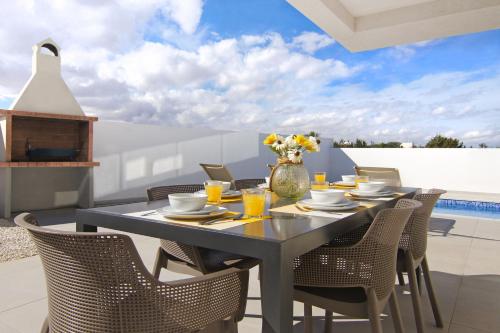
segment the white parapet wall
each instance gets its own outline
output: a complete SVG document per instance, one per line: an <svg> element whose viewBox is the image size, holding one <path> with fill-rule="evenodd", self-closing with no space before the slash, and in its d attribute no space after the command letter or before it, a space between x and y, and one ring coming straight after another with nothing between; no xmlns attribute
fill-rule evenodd
<svg viewBox="0 0 500 333"><path fill-rule="evenodd" d="M419 148L408 149L394 148L334 148L332 153L331 174L335 179L339 179L342 174L352 174L354 165L381 167L394 167L399 169L403 185L413 187L430 188L434 187L441 188L451 191L477 192L484 193L500 193L500 149L485 149L463 148L446 149L436 148L431 149Z"/></svg>
<svg viewBox="0 0 500 333"><path fill-rule="evenodd" d="M94 124L94 159L100 162L101 166L94 168L94 197L96 202L144 198L148 187L160 185L187 184L200 184L207 178L198 163L222 163L228 166L234 178L263 178L269 175L268 163L274 164L277 157L262 144L265 135L254 132L237 132L198 128L179 128L108 121L100 121ZM331 162L331 152L326 139L320 153L308 154L304 159L309 172L327 171Z"/></svg>

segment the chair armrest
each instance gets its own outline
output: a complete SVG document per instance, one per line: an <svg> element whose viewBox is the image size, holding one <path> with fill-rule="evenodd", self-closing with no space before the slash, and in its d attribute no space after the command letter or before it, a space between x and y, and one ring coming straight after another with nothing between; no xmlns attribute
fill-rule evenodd
<svg viewBox="0 0 500 333"><path fill-rule="evenodd" d="M230 318L237 319L241 313L245 311L248 288L248 283L249 273L247 269L228 268L228 269L206 275L172 282L157 282L155 286L158 292L157 299L171 318L181 326L193 331L200 330L212 323Z"/></svg>

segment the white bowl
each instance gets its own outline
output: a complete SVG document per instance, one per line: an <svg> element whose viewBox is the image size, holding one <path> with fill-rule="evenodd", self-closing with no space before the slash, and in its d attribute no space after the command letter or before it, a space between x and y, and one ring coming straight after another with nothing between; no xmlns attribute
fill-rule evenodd
<svg viewBox="0 0 500 333"><path fill-rule="evenodd" d="M346 183L354 183L355 181L355 175L342 175L342 181Z"/></svg>
<svg viewBox="0 0 500 333"><path fill-rule="evenodd" d="M345 200L345 192L340 190L328 189L324 190L311 190L311 196L313 200L314 201L318 203L337 203L341 202Z"/></svg>
<svg viewBox="0 0 500 333"><path fill-rule="evenodd" d="M223 187L223 192L227 192L229 191L231 186L231 182L223 181L221 182Z"/></svg>
<svg viewBox="0 0 500 333"><path fill-rule="evenodd" d="M208 196L206 194L198 193L175 193L169 195L169 201L170 205L175 211L182 212L198 211L202 209L206 205Z"/></svg>
<svg viewBox="0 0 500 333"><path fill-rule="evenodd" d="M370 181L368 182L364 182L358 183L358 187L359 191L372 192L377 192L382 190L385 186L385 182L379 181Z"/></svg>

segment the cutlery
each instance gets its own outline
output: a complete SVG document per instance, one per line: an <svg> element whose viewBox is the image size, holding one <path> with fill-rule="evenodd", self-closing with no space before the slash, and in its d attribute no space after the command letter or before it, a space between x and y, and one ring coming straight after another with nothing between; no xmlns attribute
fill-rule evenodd
<svg viewBox="0 0 500 333"><path fill-rule="evenodd" d="M200 222L200 225L211 225L217 222L222 221L232 222L235 221L240 220L243 218L244 214L242 213L230 217L226 217L218 218L206 221Z"/></svg>
<svg viewBox="0 0 500 333"><path fill-rule="evenodd" d="M157 213L156 211L152 211L141 215L142 216L146 216L153 215Z"/></svg>

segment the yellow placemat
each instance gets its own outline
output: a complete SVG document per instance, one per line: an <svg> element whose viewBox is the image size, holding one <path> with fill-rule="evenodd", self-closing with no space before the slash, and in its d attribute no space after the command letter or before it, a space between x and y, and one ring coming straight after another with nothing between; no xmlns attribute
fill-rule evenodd
<svg viewBox="0 0 500 333"><path fill-rule="evenodd" d="M242 201L242 197L241 196L237 196L239 197L226 198L221 199L221 202L224 203L229 203Z"/></svg>
<svg viewBox="0 0 500 333"><path fill-rule="evenodd" d="M178 220L170 219L166 218L159 214L154 210L148 210L146 211L136 212L125 214L124 215L144 218L154 220L170 223L181 225L189 226L212 229L217 230L222 230L237 226L264 220L272 217L268 216L265 216L261 218L245 218L236 221L221 221L214 224L208 225L203 225L199 223L204 220L197 221L189 220ZM232 216L234 216L241 213L237 212L232 212L230 211L220 217L226 217L230 220Z"/></svg>

